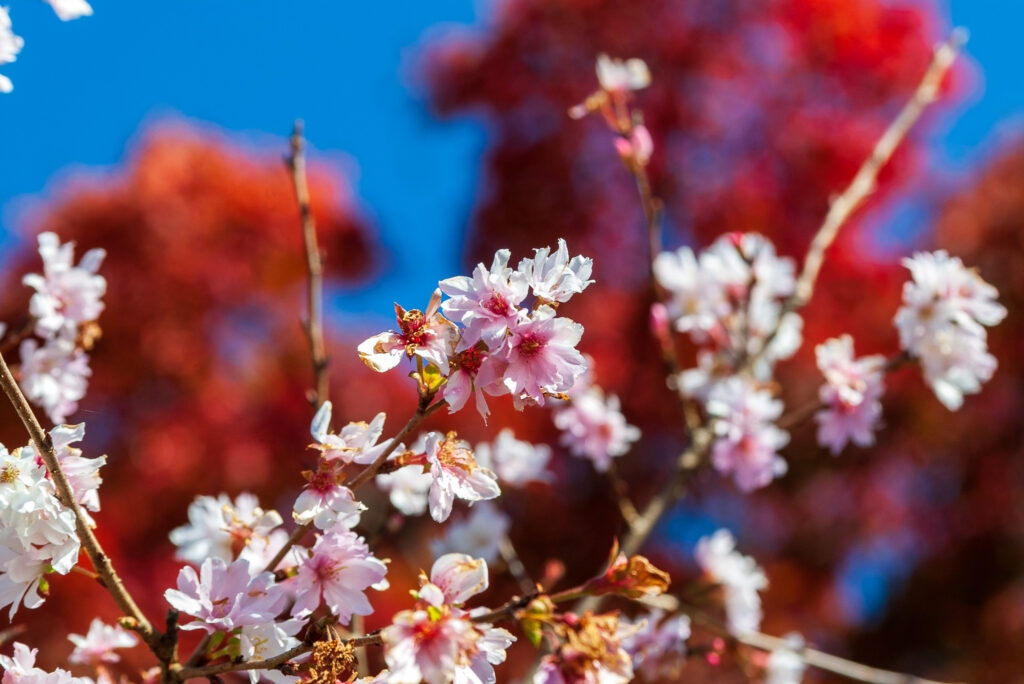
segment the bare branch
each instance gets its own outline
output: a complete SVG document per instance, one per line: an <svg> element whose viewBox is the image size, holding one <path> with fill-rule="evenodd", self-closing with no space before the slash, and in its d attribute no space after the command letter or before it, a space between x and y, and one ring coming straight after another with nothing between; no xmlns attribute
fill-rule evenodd
<svg viewBox="0 0 1024 684"><path fill-rule="evenodd" d="M315 221L311 210L302 133L302 121L296 121L290 141L290 154L284 161L291 173L294 191L299 208L308 275L307 290L307 320L303 323L310 349L314 381L313 407L318 408L329 398L329 376L323 329L323 268L321 252L317 240Z"/></svg>

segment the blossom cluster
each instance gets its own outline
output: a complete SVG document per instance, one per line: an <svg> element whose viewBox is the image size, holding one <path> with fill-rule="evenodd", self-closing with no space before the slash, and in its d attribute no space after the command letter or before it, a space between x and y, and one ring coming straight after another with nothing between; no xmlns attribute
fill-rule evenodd
<svg viewBox="0 0 1024 684"><path fill-rule="evenodd" d="M984 281L975 270L966 268L959 258L951 257L943 249L932 253L918 253L902 262L911 271L912 280L904 285L902 305L895 317L901 348L920 361L925 379L943 404L952 411L961 407L965 394L977 393L982 383L990 379L996 367L996 360L987 350L986 326L994 326L1005 318L1007 310L995 300L998 293L994 287Z"/></svg>
<svg viewBox="0 0 1024 684"><path fill-rule="evenodd" d="M696 549L697 561L710 579L721 586L724 592L724 602L730 633L739 636L757 631L762 618L762 612L759 591L767 588L767 579L763 571L751 557L743 555L736 550L734 537L727 529L720 529L713 534L699 540Z"/></svg>
<svg viewBox="0 0 1024 684"><path fill-rule="evenodd" d="M9 451L0 444L0 607L10 606L9 614L12 618L21 604L34 609L43 603L47 585L46 575L50 573L67 574L78 561L80 545L73 511L61 503L56 488L33 444ZM73 445L84 437L84 425L70 426L64 425L53 429L49 434L56 454L78 504L82 507L84 517L91 523L87 511L97 511L100 507L97 490L101 482L99 470L105 463L106 457L87 458Z"/></svg>
<svg viewBox="0 0 1024 684"><path fill-rule="evenodd" d="M78 264L74 265L74 243L62 243L54 233L44 232L38 236L39 252L43 262L43 274L29 274L23 277L24 284L36 290L30 299L29 308L33 330L43 343L31 338L22 341L20 347L20 384L28 399L42 408L56 425L61 423L77 409L79 401L84 397L91 372L87 353L99 331L96 321L104 307L102 299L106 290L106 280L97 273L105 255L102 249L89 249Z"/></svg>
<svg viewBox="0 0 1024 684"><path fill-rule="evenodd" d="M591 285L592 260L581 256L570 258L565 241L561 239L554 254L549 248L536 249L534 257L522 259L515 270L509 267L510 251L498 250L489 269L479 263L471 276L458 276L443 280L425 312L396 307L398 330L381 333L364 341L357 347L364 362L379 373L396 367L404 356L429 364L445 378L441 394L452 412L460 410L473 395L478 412L485 418L490 414L485 397L510 394L518 409L527 404L543 405L546 398L567 393L586 368L584 358L576 348L582 336L583 326L556 314L556 308ZM525 305L532 294L533 307ZM442 292L450 298L441 303Z"/></svg>

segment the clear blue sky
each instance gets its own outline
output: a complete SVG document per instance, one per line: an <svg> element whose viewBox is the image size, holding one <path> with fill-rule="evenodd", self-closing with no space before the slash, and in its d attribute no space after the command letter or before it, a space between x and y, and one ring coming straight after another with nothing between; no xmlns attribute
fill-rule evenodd
<svg viewBox="0 0 1024 684"><path fill-rule="evenodd" d="M387 275L368 292L346 294L341 305L351 311L365 312L399 299L412 306L441 277L458 273L461 235L475 194L478 159L485 140L483 131L471 122L435 123L409 87L408 76L418 48L439 24L476 22L487 3L459 0L389 3L360 3L326 0L286 3L267 0L185 0L175 3L94 1L95 15L62 24L40 0L8 0L15 30L27 42L17 62L0 68L15 83L14 93L0 96L0 225L13 226L26 197L37 196L67 168L115 164L142 124L166 116L181 116L228 130L255 146L279 149L294 117L306 119L308 136L319 151L336 158L354 179L358 196L390 247L409 242L409 236L431 235L431 244L442 244L444 257L426 269L413 266L411 249L398 249ZM972 35L969 51L982 74L978 89L934 136L933 147L938 168L948 171L968 167L984 155L1007 122L1024 112L1024 95L1019 76L1019 27L1024 7L1018 0L949 0L939 6L950 22L968 27ZM921 219L920 210L911 200L892 213L896 233L906 233Z"/></svg>

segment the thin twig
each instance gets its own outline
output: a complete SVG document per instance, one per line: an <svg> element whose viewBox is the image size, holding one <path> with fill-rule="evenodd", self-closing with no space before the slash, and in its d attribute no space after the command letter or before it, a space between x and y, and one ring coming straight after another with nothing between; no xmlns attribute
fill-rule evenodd
<svg viewBox="0 0 1024 684"><path fill-rule="evenodd" d="M294 191L299 208L308 275L307 290L307 319L303 325L309 343L314 381L313 405L316 409L329 398L329 385L328 363L323 332L323 268L321 252L317 240L315 221L311 210L302 133L303 126L301 121L296 121L290 141L290 154L284 161L291 173Z"/></svg>
<svg viewBox="0 0 1024 684"><path fill-rule="evenodd" d="M942 684L942 683L908 674L885 670L835 656L809 647L795 648L788 640L757 632L737 636L730 633L726 625L703 611L680 601L675 596L663 595L642 601L669 612L680 611L709 630L726 638L760 650L771 652L782 649L790 650L798 654L803 661L809 665L866 684Z"/></svg>
<svg viewBox="0 0 1024 684"><path fill-rule="evenodd" d="M0 385L20 418L52 478L60 502L73 512L76 525L76 531L82 546L110 594L122 612L134 621L133 628L154 651L158 658L167 656L159 651L159 636L127 590L89 525L77 501L66 476L62 469L51 439L44 431L14 377L2 354L0 354Z"/></svg>
<svg viewBox="0 0 1024 684"><path fill-rule="evenodd" d="M528 594L536 591L536 585L530 577L509 536L506 534L499 540L498 549L500 554L506 566L510 573L516 580L523 592Z"/></svg>
<svg viewBox="0 0 1024 684"><path fill-rule="evenodd" d="M609 461L609 465L605 472L621 515L625 523L630 527L640 515L628 494L628 486L624 479L620 475L614 458Z"/></svg>
<svg viewBox="0 0 1024 684"><path fill-rule="evenodd" d="M928 105L935 101L939 86L967 39L967 31L957 27L945 42L936 47L931 63L912 96L876 143L870 155L864 162L847 188L832 200L823 223L812 240L793 294L785 301L779 319L805 305L810 301L827 250L835 240L841 228L874 190L878 176ZM748 370L765 353L778 333L778 326L765 339L758 352L747 359L743 370Z"/></svg>

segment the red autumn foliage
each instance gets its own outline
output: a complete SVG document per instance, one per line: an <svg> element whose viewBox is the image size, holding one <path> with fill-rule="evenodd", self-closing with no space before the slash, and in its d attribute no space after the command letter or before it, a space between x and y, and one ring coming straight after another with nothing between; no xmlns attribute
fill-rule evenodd
<svg viewBox="0 0 1024 684"><path fill-rule="evenodd" d="M924 70L934 33L929 15L877 0L696 3L679 0L508 0L482 35L453 37L428 52L425 68L436 105L444 113L479 111L493 128L468 254L474 262L507 245L517 258L564 235L573 251L595 256L596 285L564 309L587 327L582 348L595 357L598 382L621 397L627 417L644 430L644 439L620 464L638 502L656 488L685 439L648 335L645 238L635 193L599 121L569 122L564 111L594 89L593 58L600 51L648 60L656 83L637 97L657 144L651 175L666 204L666 244L706 244L723 231L759 231L774 239L783 253L799 257L824 214L829 196L841 189ZM110 254L102 271L110 285L89 395L74 419L88 422L86 453L110 453L102 494L99 535L149 615L160 620L162 588L171 586L177 569L167 537L194 495L251 490L286 515L307 466L309 359L300 328L305 274L294 197L278 155L252 156L218 140L181 128L152 133L113 177L74 181L24 226L27 234L44 228ZM1020 353L1016 343L1024 284L1004 255L1020 248L1024 148L998 163L946 213L932 242L962 256L1002 291L1011 316L991 337L1002 370L982 394L955 415L942 408L910 369L891 377L880 446L831 458L815 445L811 425L794 430L788 477L753 496L741 496L712 472L697 480L689 504L673 512L643 552L682 585L695 574L688 554L696 536L723 522L739 533L741 548L765 564L772 585L766 595L766 631L801 630L813 644L877 665L953 680L1005 682L1019 672L1024 600L1020 574L1020 433ZM859 354L896 350L891 320L904 276L895 254L877 252L856 221L833 249L806 321L804 354L781 368L790 408L814 397L818 380L809 359L814 343L846 331L855 334ZM502 497L523 561L537 577L551 557L565 562L568 584L603 571L613 536L622 532L607 484L581 462L559 453L553 466L560 484ZM387 434L395 432L413 409L413 392L399 371L378 377L354 361L354 341L332 330L332 389L336 421L365 419L388 410ZM372 237L339 178L313 166L312 195L329 276L359 277L373 260ZM52 582L52 597L40 611L18 613L47 662L58 663L70 649L63 635L86 630L89 616L117 617L105 592L85 577L74 575ZM430 562L424 540L437 526L416 520L384 544L393 588L368 622L371 629L407 602L416 571ZM472 440L487 439L509 424L524 438L554 443L558 438L543 409L517 414L501 399L488 429L468 410L452 419L436 415L427 428L455 427ZM3 320L14 321L29 298L16 281L38 265L29 247L9 261ZM882 177L876 203L895 192L916 167L913 146ZM501 677L522 675L532 654L522 639ZM9 445L25 442L10 413L0 412L0 438ZM697 661L685 673L693 681L730 677ZM497 577L484 600L496 604L518 588ZM368 499L367 532L386 525ZM129 662L150 663L140 650Z"/></svg>

